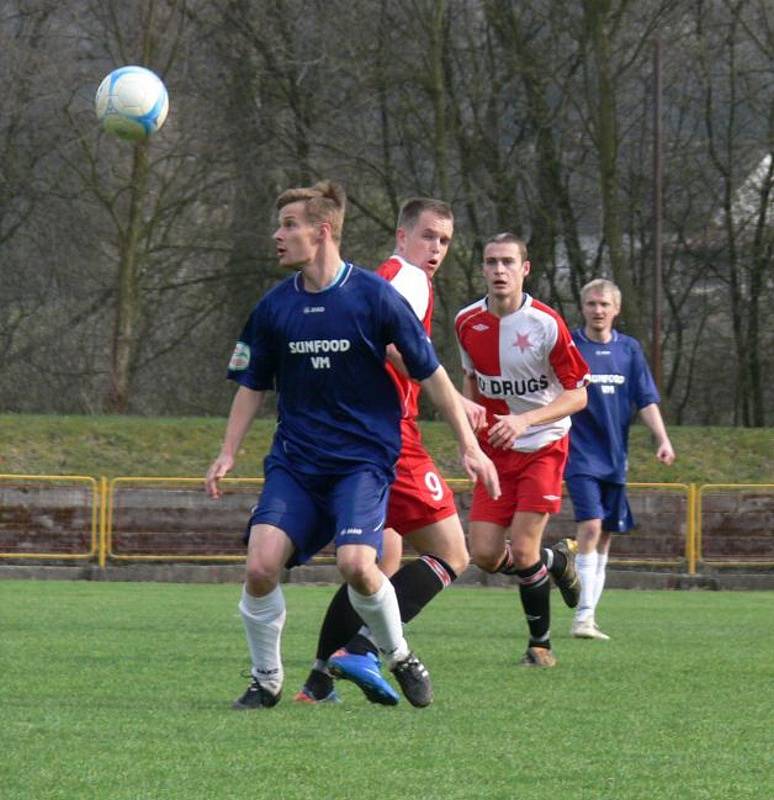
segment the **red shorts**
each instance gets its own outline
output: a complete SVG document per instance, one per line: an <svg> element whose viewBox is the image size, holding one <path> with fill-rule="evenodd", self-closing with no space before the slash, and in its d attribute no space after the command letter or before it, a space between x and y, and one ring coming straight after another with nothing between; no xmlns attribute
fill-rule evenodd
<svg viewBox="0 0 774 800"><path fill-rule="evenodd" d="M558 513L561 507L563 473L568 454L568 436L564 437L533 452L524 453L515 451L488 451L498 471L502 493L498 500L492 500L481 483L475 485L469 517L470 521L481 521L492 522L503 527L509 527L516 511L543 513Z"/></svg>
<svg viewBox="0 0 774 800"><path fill-rule="evenodd" d="M451 516L457 513L454 495L435 464L423 446L420 433L415 421L404 419L401 423L402 446L396 469L396 478L390 489L386 525L404 535Z"/></svg>

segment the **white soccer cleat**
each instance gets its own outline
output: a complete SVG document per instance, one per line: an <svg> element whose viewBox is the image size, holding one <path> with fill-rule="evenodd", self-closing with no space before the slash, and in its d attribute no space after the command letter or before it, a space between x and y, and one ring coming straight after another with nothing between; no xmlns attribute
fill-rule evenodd
<svg viewBox="0 0 774 800"><path fill-rule="evenodd" d="M601 631L592 617L581 621L573 621L571 628L570 633L573 638L594 639L607 641L611 638Z"/></svg>

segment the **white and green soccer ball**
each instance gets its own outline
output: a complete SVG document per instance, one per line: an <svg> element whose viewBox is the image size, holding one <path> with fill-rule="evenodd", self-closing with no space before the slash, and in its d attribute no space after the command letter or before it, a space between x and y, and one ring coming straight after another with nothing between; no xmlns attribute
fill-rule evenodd
<svg viewBox="0 0 774 800"><path fill-rule="evenodd" d="M160 129L166 118L169 106L168 95L165 85L157 75L149 69L139 66L124 66L109 73L100 84L95 97L95 107L97 116L105 131L124 139L138 141L145 139Z"/></svg>

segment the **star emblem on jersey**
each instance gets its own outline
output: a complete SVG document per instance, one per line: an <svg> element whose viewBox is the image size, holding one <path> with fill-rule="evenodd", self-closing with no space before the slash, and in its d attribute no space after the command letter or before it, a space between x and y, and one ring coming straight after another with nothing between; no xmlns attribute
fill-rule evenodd
<svg viewBox="0 0 774 800"><path fill-rule="evenodd" d="M518 333L515 341L512 346L519 348L522 353L527 350L531 349L532 346L529 340L529 334L524 334Z"/></svg>

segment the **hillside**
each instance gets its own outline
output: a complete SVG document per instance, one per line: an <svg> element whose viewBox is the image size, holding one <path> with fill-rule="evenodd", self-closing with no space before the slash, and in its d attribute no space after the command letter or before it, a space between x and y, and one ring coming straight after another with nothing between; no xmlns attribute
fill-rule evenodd
<svg viewBox="0 0 774 800"><path fill-rule="evenodd" d="M159 418L100 416L49 416L2 414L0 418L0 473L113 476L126 475L193 477L203 475L218 450L225 425L223 418ZM631 480L639 482L752 483L774 483L774 429L672 427L670 432L678 457L671 469L655 462L649 431L638 424L633 429L630 452ZM257 420L241 451L234 476L249 476L259 472L274 429L274 420ZM447 427L440 422L427 422L421 425L426 444L447 477L461 477L455 447Z"/></svg>

